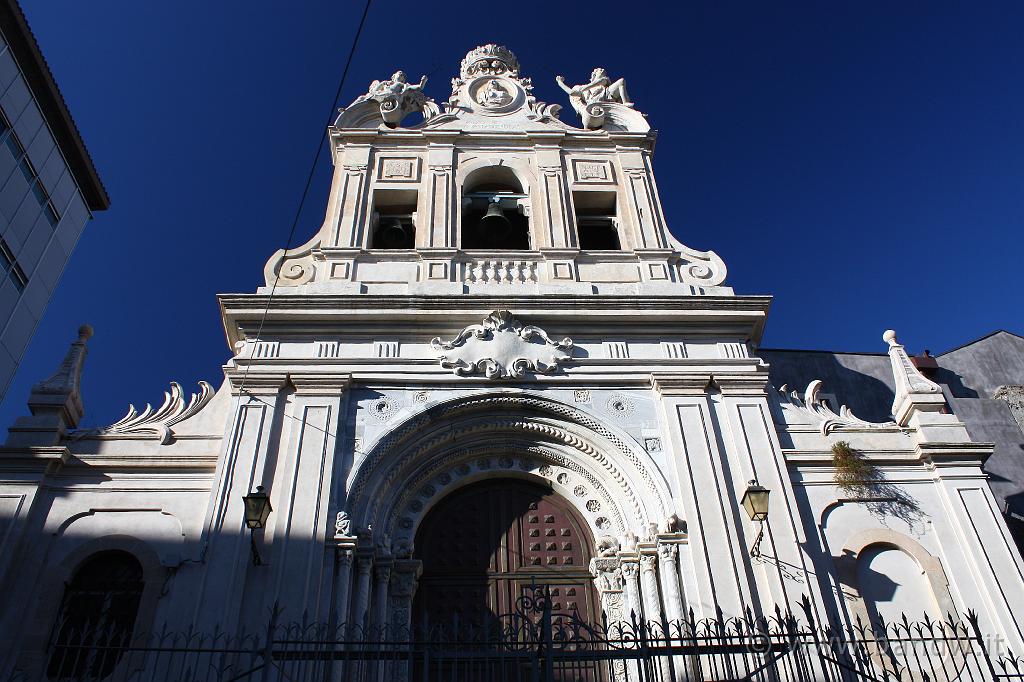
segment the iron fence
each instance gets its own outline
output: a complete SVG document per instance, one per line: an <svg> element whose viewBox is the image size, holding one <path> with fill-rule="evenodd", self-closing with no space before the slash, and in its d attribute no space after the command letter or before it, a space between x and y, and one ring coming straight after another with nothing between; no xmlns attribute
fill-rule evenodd
<svg viewBox="0 0 1024 682"><path fill-rule="evenodd" d="M45 662L34 671L17 671L12 679L21 680L186 682L256 680L348 682L432 681L463 682L664 682L726 680L750 680L760 682L851 681L855 680L940 682L1024 680L1024 663L1010 654L993 650L994 643L982 635L975 615L960 619L862 623L842 627L816 626L810 602L804 597L796 613L779 609L769 616L756 616L748 610L742 617L697 619L691 611L684 619L668 622L631 617L624 621L587 623L575 613L553 613L547 588L534 585L517 603L514 612L477 622L425 623L402 628L338 626L304 622L281 624L275 611L262 631L236 634L162 631L146 635L107 628L86 628L74 633L58 627L61 636L50 645Z"/></svg>

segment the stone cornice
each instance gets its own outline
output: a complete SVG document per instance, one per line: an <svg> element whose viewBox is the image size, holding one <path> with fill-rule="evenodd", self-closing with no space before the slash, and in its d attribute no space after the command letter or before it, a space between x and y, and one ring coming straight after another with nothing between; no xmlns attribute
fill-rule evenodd
<svg viewBox="0 0 1024 682"><path fill-rule="evenodd" d="M40 475L57 471L71 459L70 450L65 446L28 446L26 447L0 447L0 467L5 474L14 473L34 473Z"/></svg>
<svg viewBox="0 0 1024 682"><path fill-rule="evenodd" d="M247 393L255 395L276 395L286 384L288 380L288 374L284 372L267 371L263 369L246 373L243 368L232 366L225 366L224 371L229 384L232 395L240 395L243 389Z"/></svg>
<svg viewBox="0 0 1024 682"><path fill-rule="evenodd" d="M914 450L857 450L866 461L876 465L902 465L925 464L933 468L964 466L982 466L994 450L994 443L984 442L966 442L960 443L925 442L916 444ZM783 454L787 463L800 466L833 466L833 453L829 450L805 450L783 449Z"/></svg>
<svg viewBox="0 0 1024 682"><path fill-rule="evenodd" d="M724 396L765 396L768 377L767 370L745 373L714 373L711 380L721 391Z"/></svg>
<svg viewBox="0 0 1024 682"><path fill-rule="evenodd" d="M643 296L548 294L542 296L504 295L500 304L523 318L564 320L571 323L586 318L589 324L636 324L641 318L646 325L654 323L676 329L686 327L693 333L744 338L758 343L772 298L763 296ZM454 324L488 314L495 308L495 296L474 294L456 296L343 294L283 294L279 291L271 300L264 294L222 294L218 298L228 339L232 346L243 337L242 327L259 323L266 311L268 325L316 324L320 329L350 322L355 318L368 322L400 323L404 321L433 324L432 320Z"/></svg>

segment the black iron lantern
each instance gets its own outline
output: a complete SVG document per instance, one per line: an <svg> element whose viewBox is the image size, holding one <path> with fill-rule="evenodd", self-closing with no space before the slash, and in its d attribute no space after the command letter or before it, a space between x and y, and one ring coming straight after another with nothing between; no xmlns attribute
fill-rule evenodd
<svg viewBox="0 0 1024 682"><path fill-rule="evenodd" d="M264 486L257 486L257 490L243 497L246 525L251 530L260 529L264 528L272 508L269 497L264 490Z"/></svg>
<svg viewBox="0 0 1024 682"><path fill-rule="evenodd" d="M768 516L770 490L758 484L756 480L751 480L742 498L741 503L752 521L764 522Z"/></svg>
<svg viewBox="0 0 1024 682"><path fill-rule="evenodd" d="M758 522L758 533L750 552L751 557L760 558L760 545L763 538L764 524L768 517L770 490L762 486L754 479L749 482L740 503L747 512L751 520Z"/></svg>

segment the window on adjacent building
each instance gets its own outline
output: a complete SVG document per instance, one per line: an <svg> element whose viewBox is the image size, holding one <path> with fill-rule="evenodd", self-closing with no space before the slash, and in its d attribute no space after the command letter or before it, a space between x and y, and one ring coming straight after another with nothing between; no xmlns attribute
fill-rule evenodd
<svg viewBox="0 0 1024 682"><path fill-rule="evenodd" d="M616 196L614 192L597 191L573 192L575 216L579 240L579 245L582 250L621 250L621 242L618 231L618 220L616 206Z"/></svg>
<svg viewBox="0 0 1024 682"><path fill-rule="evenodd" d="M512 170L504 166L494 166L477 170L468 177L463 188L461 235L461 248L466 249L511 250L530 250L529 220L525 213L525 201L527 197L522 185Z"/></svg>
<svg viewBox="0 0 1024 682"><path fill-rule="evenodd" d="M29 159L23 145L5 116L0 112L0 138L17 161L19 169L29 184L32 195L41 208L51 226L56 226L60 219L60 215L53 203L34 166Z"/></svg>
<svg viewBox="0 0 1024 682"><path fill-rule="evenodd" d="M54 630L55 638L47 667L47 676L51 679L103 679L111 674L128 645L134 628L144 585L142 567L135 557L124 551L105 551L93 555L80 565L66 586Z"/></svg>
<svg viewBox="0 0 1024 682"><path fill-rule="evenodd" d="M415 249L415 230L417 199L417 191L411 190L376 189L373 195L373 206L370 247L374 249Z"/></svg>
<svg viewBox="0 0 1024 682"><path fill-rule="evenodd" d="M16 260L10 247L4 239L0 236L0 267L15 286L19 292L24 290L28 282L28 278Z"/></svg>

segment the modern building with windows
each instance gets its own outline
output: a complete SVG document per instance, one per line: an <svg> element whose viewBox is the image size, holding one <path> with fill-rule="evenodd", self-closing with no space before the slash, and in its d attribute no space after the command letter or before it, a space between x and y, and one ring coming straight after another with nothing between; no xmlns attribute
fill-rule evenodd
<svg viewBox="0 0 1024 682"><path fill-rule="evenodd" d="M0 281L0 398L4 394L80 236L93 211L108 209L109 199L67 107L22 12L15 0L0 1L0 267L3 271Z"/></svg>
<svg viewBox="0 0 1024 682"><path fill-rule="evenodd" d="M579 86L557 78L580 122L562 120L561 106L538 101L511 50L487 44L468 52L442 105L397 71L344 109L327 132L335 170L323 222L302 246L271 255L258 291L219 296L228 355L220 388L201 382L192 397L174 382L160 407L134 410L107 428L81 429L80 379L91 329L83 327L57 372L37 385L0 454L0 674L30 679L389 680L668 682L683 680L1010 680L1024 645L1024 567L983 468L996 446L985 429L970 430L960 415L992 406L961 403L886 330L859 381L856 362L758 350L772 298L734 292L721 257L680 244L669 230L652 165L655 135L620 80L598 68ZM875 387L857 405L885 407L858 415L844 406ZM808 381L800 393L771 383ZM952 352L942 365L967 368Z"/></svg>

